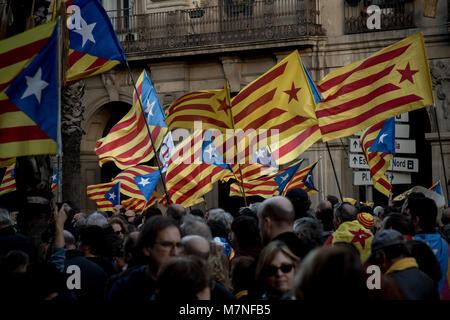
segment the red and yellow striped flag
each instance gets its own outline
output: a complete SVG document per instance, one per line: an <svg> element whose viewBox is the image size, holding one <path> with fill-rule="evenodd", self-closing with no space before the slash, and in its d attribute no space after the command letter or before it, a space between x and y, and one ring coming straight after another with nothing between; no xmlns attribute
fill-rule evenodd
<svg viewBox="0 0 450 320"><path fill-rule="evenodd" d="M231 165L233 172L228 172L221 180L225 182L231 179L236 179L240 181L241 177L239 170L242 172L242 177L244 181L250 181L276 172L277 168L262 165L258 163L252 164L241 164L240 169L238 164Z"/></svg>
<svg viewBox="0 0 450 320"><path fill-rule="evenodd" d="M88 198L96 202L97 206L97 210L102 211L112 211L112 210L114 206L109 200L105 198L105 194L117 183L113 182L110 182L112 183L104 183L95 185L91 185L87 186L87 192Z"/></svg>
<svg viewBox="0 0 450 320"><path fill-rule="evenodd" d="M126 209L127 210L132 210L136 212L137 214L141 214L142 212L150 207L159 200L162 199L162 196L158 197L155 197L155 193L153 193L152 196L148 202L145 200L134 198L130 198L122 201L121 203Z"/></svg>
<svg viewBox="0 0 450 320"><path fill-rule="evenodd" d="M320 132L316 118L314 97L308 82L307 76L301 62L298 51L294 51L263 75L245 87L232 100L232 112L234 120L234 126L237 132L238 140L238 158L241 162L250 163L255 151L269 144L273 157L278 164L286 164L296 159L307 149L320 138ZM235 146L230 143L228 149L221 149L228 151Z"/></svg>
<svg viewBox="0 0 450 320"><path fill-rule="evenodd" d="M333 71L318 83L318 88L322 95L323 99L317 106L316 113L324 142L330 140L348 136L396 115L428 106L434 104L430 73L422 33L418 33L381 50L365 60L358 61Z"/></svg>
<svg viewBox="0 0 450 320"><path fill-rule="evenodd" d="M16 190L16 182L14 177L13 174L15 166L15 163L7 167L4 175L0 184L0 195L2 195Z"/></svg>
<svg viewBox="0 0 450 320"><path fill-rule="evenodd" d="M0 41L0 158L9 158L19 156L46 154L54 154L56 150L56 142L52 139L29 117L15 106L9 99L5 91L13 81L29 64L38 53L43 50L48 43L51 36L55 28L56 22L50 22L24 32L9 38Z"/></svg>
<svg viewBox="0 0 450 320"><path fill-rule="evenodd" d="M146 200L135 181L134 177L147 174L159 170L155 167L153 167L142 165L138 165L125 170L120 173L114 178L113 182L118 183L116 182L121 182L121 193L132 198L140 199L145 201ZM154 204L158 199L162 198L162 195L154 191L149 201L150 205Z"/></svg>
<svg viewBox="0 0 450 320"><path fill-rule="evenodd" d="M130 110L110 131L107 136L97 141L95 151L99 159L99 165L101 166L105 163L113 161L119 169L125 169L136 165L140 163L149 161L154 156L154 152L149 135L148 136L147 124L137 97L141 98L144 75L145 70L140 76L137 82L137 87L138 95L134 94L133 106ZM158 126L149 126L156 149L161 145L162 140L167 132L167 128Z"/></svg>
<svg viewBox="0 0 450 320"><path fill-rule="evenodd" d="M312 177L311 173L315 166L317 165L318 161L317 161L312 164L300 170L296 173L294 175L291 180L286 186L283 192L284 197L289 189L298 188L305 190L309 196L310 196L319 192L315 188L314 190L314 185L312 179L310 182L308 177Z"/></svg>
<svg viewBox="0 0 450 320"><path fill-rule="evenodd" d="M376 190L377 190L388 197L390 196L392 189L391 185L385 174L388 168L393 157L393 155L389 153L383 152L374 152L368 151L377 138L384 125L386 121L385 120L363 131L360 140L361 147L366 161L369 166L373 184Z"/></svg>
<svg viewBox="0 0 450 320"><path fill-rule="evenodd" d="M212 129L217 129L223 132L227 129L232 129L229 90L227 82L223 89L215 90L208 90L192 92L182 96L170 105L166 112L167 114L166 122L170 130L177 128L181 128L194 129L194 121L201 121L203 130Z"/></svg>
<svg viewBox="0 0 450 320"><path fill-rule="evenodd" d="M196 132L184 140L176 146L171 156L166 174L166 183L169 195L172 202L188 207L203 201L202 196L212 190L214 183L224 177L230 171L217 165L207 163L200 161L203 139L203 132Z"/></svg>

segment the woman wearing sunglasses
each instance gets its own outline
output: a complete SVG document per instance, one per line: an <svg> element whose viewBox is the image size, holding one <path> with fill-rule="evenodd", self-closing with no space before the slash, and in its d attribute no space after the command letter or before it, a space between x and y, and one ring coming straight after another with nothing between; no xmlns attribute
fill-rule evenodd
<svg viewBox="0 0 450 320"><path fill-rule="evenodd" d="M300 261L298 257L291 252L284 242L278 241L273 241L266 246L261 253L256 267L255 278L261 292L261 299L266 300L276 300L288 298L287 294L293 287L294 276Z"/></svg>

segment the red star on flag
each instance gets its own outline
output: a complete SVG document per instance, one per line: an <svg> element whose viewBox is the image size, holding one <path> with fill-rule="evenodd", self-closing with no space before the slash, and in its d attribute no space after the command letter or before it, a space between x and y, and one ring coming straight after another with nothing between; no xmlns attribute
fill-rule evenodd
<svg viewBox="0 0 450 320"><path fill-rule="evenodd" d="M294 100L298 101L297 94L301 89L300 87L298 88L295 87L294 82L292 82L292 85L290 90L283 91L289 95L289 102L288 102L289 104L291 100L296 99Z"/></svg>
<svg viewBox="0 0 450 320"><path fill-rule="evenodd" d="M226 102L226 98L222 99L224 100L218 99L217 100L220 104L218 111L219 111L223 110L228 116L228 111L229 107L227 103Z"/></svg>
<svg viewBox="0 0 450 320"><path fill-rule="evenodd" d="M365 232L361 229L357 230L359 231L354 231L350 230L348 231L354 235L354 237L351 241L352 243L355 242L359 242L364 250L365 246L365 240L369 238L370 238L371 235Z"/></svg>
<svg viewBox="0 0 450 320"><path fill-rule="evenodd" d="M411 70L410 68L410 64L409 61L405 69L397 69L397 70L402 76L400 82L401 83L406 80L408 80L413 84L414 84L413 75L418 72L420 71L418 70Z"/></svg>

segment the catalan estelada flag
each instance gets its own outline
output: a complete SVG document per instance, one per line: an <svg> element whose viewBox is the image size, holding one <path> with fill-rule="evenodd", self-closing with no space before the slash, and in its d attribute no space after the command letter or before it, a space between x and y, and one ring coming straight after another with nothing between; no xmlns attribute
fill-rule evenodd
<svg viewBox="0 0 450 320"><path fill-rule="evenodd" d="M111 129L107 136L98 140L96 145L95 152L99 159L99 165L101 166L105 163L113 161L119 169L125 169L150 160L155 154L148 132L147 125L148 125L156 148L159 148L167 131L167 127L151 125L146 120L153 121L154 117L146 117L143 113L138 98L140 98L145 109L144 113L160 112L159 102L156 95L151 94L153 86L145 71L143 71L136 83L138 93L133 95L133 105L129 112L114 126Z"/></svg>
<svg viewBox="0 0 450 320"><path fill-rule="evenodd" d="M7 167L0 184L0 195L2 195L16 190L16 182L14 177L14 173L15 163Z"/></svg>
<svg viewBox="0 0 450 320"><path fill-rule="evenodd" d="M395 118L389 118L363 131L360 137L360 143L366 161L370 169L373 184L376 190L390 198L392 187L385 174L389 166L395 152Z"/></svg>
<svg viewBox="0 0 450 320"><path fill-rule="evenodd" d="M227 83L223 89L198 91L193 92L183 95L170 105L166 111L167 115L166 122L171 130L175 128L181 128L194 129L194 121L201 121L202 130L213 129L217 129L223 132L227 129L232 129L229 90Z"/></svg>
<svg viewBox="0 0 450 320"><path fill-rule="evenodd" d="M297 171L292 178L288 183L284 189L282 195L285 196L288 191L294 188L299 188L305 190L309 196L319 193L314 184L314 180L312 172L316 165L317 165L318 161L317 161L302 169Z"/></svg>
<svg viewBox="0 0 450 320"><path fill-rule="evenodd" d="M67 0L66 7L72 6L80 9L74 10L67 26L69 30L69 62L66 76L66 80L69 84L81 79L93 76L109 70L119 63L125 63L126 59L125 55L108 16L100 2L97 0Z"/></svg>
<svg viewBox="0 0 450 320"><path fill-rule="evenodd" d="M102 211L112 211L113 207L114 207L113 203L106 198L105 199L105 194L109 191L114 187L116 183L114 182L110 182L112 183L104 183L95 185L91 185L87 186L87 194L88 198L96 202L97 206L97 210Z"/></svg>
<svg viewBox="0 0 450 320"><path fill-rule="evenodd" d="M204 131L196 131L194 134L184 140L176 146L171 156L166 174L166 184L169 195L172 202L188 207L203 201L202 196L212 190L214 183L224 177L224 176L231 171L220 166L201 161Z"/></svg>
<svg viewBox="0 0 450 320"><path fill-rule="evenodd" d="M276 162L280 165L288 163L296 159L307 149L321 137L315 112L315 99L309 83L308 78L299 56L298 51L294 51L268 71L241 90L232 100L232 111L237 138L238 162L249 164L256 150L268 145ZM232 146L226 149L228 154L230 148L234 148L234 145L228 144Z"/></svg>
<svg viewBox="0 0 450 320"><path fill-rule="evenodd" d="M141 199L142 200L146 200L144 196L141 192L134 178L140 176L154 172L158 170L156 167L152 167L143 165L138 165L127 169L123 171L116 176L113 181L121 183L121 193L131 198ZM155 191L151 194L155 201L163 196ZM150 197L149 203L152 199Z"/></svg>
<svg viewBox="0 0 450 320"><path fill-rule="evenodd" d="M378 123L384 120L406 112L433 105L434 101L430 74L422 32L418 33L381 50L368 58L334 70L318 83L318 87L323 99L317 106L316 113L324 142L330 140L348 136Z"/></svg>
<svg viewBox="0 0 450 320"><path fill-rule="evenodd" d="M121 204L127 209L125 210L132 210L139 214L150 207L157 201L163 198L162 197L161 195L158 199L158 197L155 197L155 193L153 193L152 196L148 202L145 200L133 198L125 199L127 200L122 200Z"/></svg>
<svg viewBox="0 0 450 320"><path fill-rule="evenodd" d="M58 177L59 175L57 170L53 170L53 173L51 179L51 191L53 192L57 190L58 186Z"/></svg>
<svg viewBox="0 0 450 320"><path fill-rule="evenodd" d="M57 90L59 90L56 84L56 22L50 22L9 38L0 41L0 158L10 158L21 156L56 153Z"/></svg>
<svg viewBox="0 0 450 320"><path fill-rule="evenodd" d="M440 180L438 181L432 185L429 189L441 195L443 195L442 191L441 184Z"/></svg>

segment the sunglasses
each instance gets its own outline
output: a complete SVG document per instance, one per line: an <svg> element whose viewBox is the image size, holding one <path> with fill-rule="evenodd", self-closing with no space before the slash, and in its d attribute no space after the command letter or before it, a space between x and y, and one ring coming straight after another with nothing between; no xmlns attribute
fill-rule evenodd
<svg viewBox="0 0 450 320"><path fill-rule="evenodd" d="M117 235L126 233L123 231L125 230L118 230L120 231L115 231L115 232Z"/></svg>
<svg viewBox="0 0 450 320"><path fill-rule="evenodd" d="M280 271L285 274L291 272L291 271L294 267L294 265L292 264L284 264L279 267L272 265L266 267L266 276L270 277L271 276L275 276L278 272L278 270L282 270Z"/></svg>

